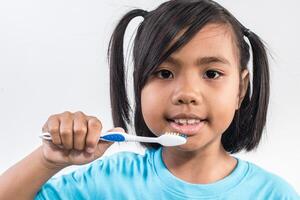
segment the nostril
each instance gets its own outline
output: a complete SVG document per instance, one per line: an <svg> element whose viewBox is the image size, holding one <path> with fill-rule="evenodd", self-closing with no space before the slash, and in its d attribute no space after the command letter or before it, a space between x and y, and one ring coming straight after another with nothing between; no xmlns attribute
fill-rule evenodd
<svg viewBox="0 0 300 200"><path fill-rule="evenodd" d="M194 103L195 105L196 101L193 99L179 99L177 102L180 104L187 104Z"/></svg>
<svg viewBox="0 0 300 200"><path fill-rule="evenodd" d="M184 102L184 101L180 99L179 98L178 103L183 104Z"/></svg>
<svg viewBox="0 0 300 200"><path fill-rule="evenodd" d="M173 95L172 97L172 101L175 105L190 104L195 104L195 105L199 103L200 99L200 95L199 95L195 93L182 92L178 92L178 93Z"/></svg>

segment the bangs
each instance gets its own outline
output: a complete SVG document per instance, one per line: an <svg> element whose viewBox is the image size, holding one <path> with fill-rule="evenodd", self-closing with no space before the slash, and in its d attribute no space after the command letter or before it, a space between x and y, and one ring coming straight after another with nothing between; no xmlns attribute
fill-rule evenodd
<svg viewBox="0 0 300 200"><path fill-rule="evenodd" d="M140 27L138 32L139 36L136 38L134 48L135 73L140 84L140 89L144 86L146 81L151 74L154 73L158 66L162 63L174 52L178 50L190 41L198 31L200 31L207 23L226 23L222 13L212 4L204 4L199 6L200 2L189 3L184 6L181 5L185 3L173 1L172 6L164 7L163 5L155 10L149 13ZM141 41L146 38L147 38L147 41Z"/></svg>

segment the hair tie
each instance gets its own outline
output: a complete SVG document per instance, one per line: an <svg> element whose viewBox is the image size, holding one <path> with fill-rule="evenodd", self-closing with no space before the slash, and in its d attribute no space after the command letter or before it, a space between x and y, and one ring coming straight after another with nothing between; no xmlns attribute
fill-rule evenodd
<svg viewBox="0 0 300 200"><path fill-rule="evenodd" d="M145 17L147 16L149 12L145 10L141 10L141 14L140 14L143 18L147 18Z"/></svg>
<svg viewBox="0 0 300 200"><path fill-rule="evenodd" d="M246 27L243 31L243 33L246 37L250 36L251 32L251 30L247 28Z"/></svg>

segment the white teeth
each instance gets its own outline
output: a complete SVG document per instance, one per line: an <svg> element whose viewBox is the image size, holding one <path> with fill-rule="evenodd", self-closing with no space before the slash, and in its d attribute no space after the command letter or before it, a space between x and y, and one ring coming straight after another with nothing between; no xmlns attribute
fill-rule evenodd
<svg viewBox="0 0 300 200"><path fill-rule="evenodd" d="M179 119L179 123L182 124L186 124L186 120L184 119Z"/></svg>
<svg viewBox="0 0 300 200"><path fill-rule="evenodd" d="M198 119L174 119L174 122L178 124L184 125L188 125L186 124L191 125L200 123L200 120Z"/></svg>
<svg viewBox="0 0 300 200"><path fill-rule="evenodd" d="M190 119L192 120L187 120L187 123L190 124L194 124L196 120L194 119Z"/></svg>

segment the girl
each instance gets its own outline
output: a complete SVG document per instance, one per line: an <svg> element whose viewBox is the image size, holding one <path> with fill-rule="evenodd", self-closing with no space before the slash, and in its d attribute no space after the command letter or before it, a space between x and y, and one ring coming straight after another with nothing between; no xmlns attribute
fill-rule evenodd
<svg viewBox="0 0 300 200"><path fill-rule="evenodd" d="M187 137L187 143L174 147L162 147L156 144L143 144L147 149L144 155L127 152L119 153L109 157L104 157L72 173L56 178L50 178L57 172L69 165L89 163L100 157L112 143L108 142L98 141L102 129L101 122L96 118L80 112L73 113L67 112L50 116L43 128L43 132L49 132L52 137L52 142L43 141L43 145L23 160L4 173L0 180L0 199L183 199L299 199L298 195L285 181L253 164L230 155L243 150L250 151L258 146L265 125L269 96L269 67L264 45L256 34L246 28L224 8L215 2L208 0L172 0L162 4L156 9L150 12L138 9L132 10L121 19L112 36L109 50L110 62L111 98L113 121L115 126L114 130L127 131L132 122L130 114L131 110L127 96L124 72L123 39L127 25L135 17L142 16L145 20L139 25L133 47L135 104L134 115L134 127L138 136L158 136L166 132L175 132L184 133ZM249 46L245 39L249 40L252 49L253 65L252 91L250 91L248 64L250 56Z"/></svg>

